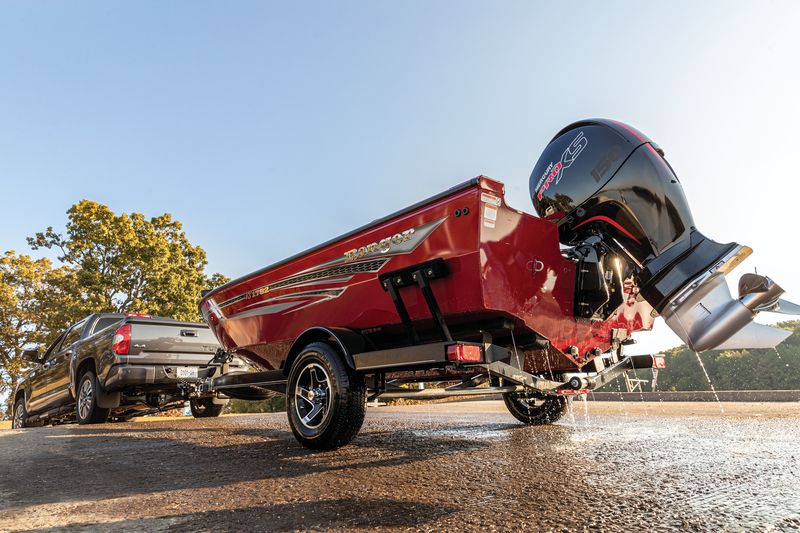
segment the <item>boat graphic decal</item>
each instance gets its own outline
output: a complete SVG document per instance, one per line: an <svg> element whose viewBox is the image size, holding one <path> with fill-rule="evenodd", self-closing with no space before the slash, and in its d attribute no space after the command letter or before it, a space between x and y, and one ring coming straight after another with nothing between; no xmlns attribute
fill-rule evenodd
<svg viewBox="0 0 800 533"><path fill-rule="evenodd" d="M228 317L220 318L219 323L229 320L262 315L275 314L285 312L293 312L302 309L339 297L346 291L347 287L332 289L323 289L293 293L275 297L259 302L255 308L243 311Z"/></svg>
<svg viewBox="0 0 800 533"><path fill-rule="evenodd" d="M245 292L218 304L208 301L209 309L204 314L211 312L221 320L224 320L223 310L232 305L246 300L259 299L243 308L263 309L266 303L285 298L293 298L303 293L297 293L261 300L260 297L267 296L278 290L331 283L347 283L355 275L365 273L378 273L394 256L412 253L425 239L448 218L443 217L391 237L389 246L381 245L383 241L372 243L344 254L288 277L262 286L246 290ZM315 301L299 309L337 297L337 295ZM284 311L287 307L275 308L275 312ZM232 316L241 317L242 312ZM251 313L252 309L244 312Z"/></svg>
<svg viewBox="0 0 800 533"><path fill-rule="evenodd" d="M362 273L377 273L392 257L384 257L376 259L345 264L317 270L307 271L301 274L292 276L276 282L246 292L219 304L218 308L222 309L240 301L248 299L248 295L267 288L271 292L312 283L331 282L338 283L343 281L339 278L348 277L348 281L354 275Z"/></svg>
<svg viewBox="0 0 800 533"><path fill-rule="evenodd" d="M444 217L411 229L399 234L402 239L399 243L393 243L389 249L381 248L381 241L370 243L355 249L355 261L366 260L378 257L383 258L412 253L425 239L445 221L449 217ZM309 272L321 268L353 262L353 259L348 259L348 254L352 255L353 249L347 252L321 264L310 268L300 273Z"/></svg>

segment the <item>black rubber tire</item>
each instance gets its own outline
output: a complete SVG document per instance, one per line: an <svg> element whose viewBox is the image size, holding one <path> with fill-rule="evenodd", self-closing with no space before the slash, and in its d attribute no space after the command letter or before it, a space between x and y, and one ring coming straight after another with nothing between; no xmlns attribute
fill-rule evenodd
<svg viewBox="0 0 800 533"><path fill-rule="evenodd" d="M193 417L195 418L218 417L223 411L225 404L214 404L211 397L207 398L202 398L190 400L190 409Z"/></svg>
<svg viewBox="0 0 800 533"><path fill-rule="evenodd" d="M316 450L333 450L350 443L361 429L365 417L367 385L363 376L357 374L347 366L338 350L328 343L318 342L307 346L292 365L287 386L287 414L290 426L295 437L304 447Z"/></svg>
<svg viewBox="0 0 800 533"><path fill-rule="evenodd" d="M24 403L24 399L20 399L15 403L12 414L12 429L21 429L26 427L27 415Z"/></svg>
<svg viewBox="0 0 800 533"><path fill-rule="evenodd" d="M86 371L81 377L77 389L75 410L78 424L100 424L104 423L108 420L110 409L100 408L97 404L97 397L96 393L98 386L95 376L92 371Z"/></svg>
<svg viewBox="0 0 800 533"><path fill-rule="evenodd" d="M567 396L548 396L543 398L537 395L522 393L507 393L503 395L504 402L511 415L517 419L527 425L548 425L553 423L560 419L568 410L571 404L572 397Z"/></svg>
<svg viewBox="0 0 800 533"><path fill-rule="evenodd" d="M113 423L124 423L137 421L139 417L135 415L128 415L130 416L118 417L109 417L108 422Z"/></svg>

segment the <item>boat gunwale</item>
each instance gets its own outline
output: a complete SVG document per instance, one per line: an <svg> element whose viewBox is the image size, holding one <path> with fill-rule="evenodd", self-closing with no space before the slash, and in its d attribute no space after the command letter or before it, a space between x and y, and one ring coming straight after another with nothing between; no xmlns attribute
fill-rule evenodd
<svg viewBox="0 0 800 533"><path fill-rule="evenodd" d="M282 260L240 277L213 289L199 300L201 304L219 292L258 276L266 272L289 263L306 255L313 253L338 242L370 229L444 198L480 184L481 180L487 178L482 175L471 179L444 191L405 208L373 221L367 224Z"/></svg>

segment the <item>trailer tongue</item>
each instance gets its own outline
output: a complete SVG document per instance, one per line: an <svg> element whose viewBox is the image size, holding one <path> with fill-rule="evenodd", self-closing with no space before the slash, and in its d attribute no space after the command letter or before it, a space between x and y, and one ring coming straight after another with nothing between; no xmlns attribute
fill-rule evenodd
<svg viewBox="0 0 800 533"><path fill-rule="evenodd" d="M501 393L512 415L529 425L556 421L568 407L569 397L599 387L629 369L663 367L663 356L623 356L633 332L651 328L658 314L692 349L776 345L789 333L751 323L758 311L798 311L797 307L780 299L783 292L771 279L749 273L740 285L740 299L732 300L723 277L752 251L745 246L714 242L697 232L681 186L659 147L639 132L615 121L593 120L571 124L550 142L529 179L537 219L505 205L503 184L482 176L298 255L217 288L204 296L199 309L224 347L250 360L260 372L219 377L205 386L234 397L256 399L284 392L292 432L305 447L328 450L349 443L361 427L367 398L435 398L457 395ZM420 383L448 384L437 388L407 388ZM223 365L227 353L219 353L218 363Z"/></svg>

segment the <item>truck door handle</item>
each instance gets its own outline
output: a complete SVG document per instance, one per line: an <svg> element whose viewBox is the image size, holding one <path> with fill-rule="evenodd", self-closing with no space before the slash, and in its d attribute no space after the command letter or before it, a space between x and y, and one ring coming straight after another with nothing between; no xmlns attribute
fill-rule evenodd
<svg viewBox="0 0 800 533"><path fill-rule="evenodd" d="M190 337L198 337L198 330L181 330L180 334L181 336Z"/></svg>

